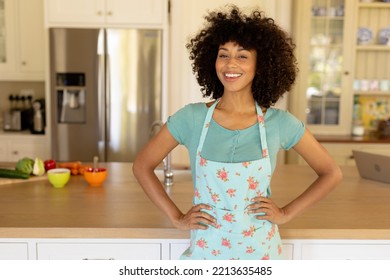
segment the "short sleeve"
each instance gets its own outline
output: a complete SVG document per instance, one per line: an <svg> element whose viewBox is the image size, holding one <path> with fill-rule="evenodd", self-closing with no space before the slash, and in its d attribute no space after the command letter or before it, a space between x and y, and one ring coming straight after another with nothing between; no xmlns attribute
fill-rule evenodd
<svg viewBox="0 0 390 280"><path fill-rule="evenodd" d="M305 131L305 127L302 121L298 120L294 115L287 111L281 111L279 122L279 129L281 145L283 149L288 150L297 144L303 135Z"/></svg>
<svg viewBox="0 0 390 280"><path fill-rule="evenodd" d="M186 106L177 111L177 112L168 118L167 122L167 126L169 131L176 140L181 144L186 145L191 136L191 129L193 126L193 111L191 105L186 105Z"/></svg>

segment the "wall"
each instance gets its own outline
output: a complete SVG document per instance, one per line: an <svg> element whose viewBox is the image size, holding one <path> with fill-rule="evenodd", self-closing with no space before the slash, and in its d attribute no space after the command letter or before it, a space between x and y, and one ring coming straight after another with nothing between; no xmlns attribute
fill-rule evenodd
<svg viewBox="0 0 390 280"><path fill-rule="evenodd" d="M170 83L169 94L168 115L171 115L186 104L201 101L206 101L209 99L203 99L198 85L192 72L189 59L189 54L185 46L189 38L199 30L202 26L203 18L207 11L224 6L228 3L226 0L188 0L184 1L180 0L171 0L172 8L171 14L170 63ZM291 12L292 0L276 0L272 1L262 0L240 0L238 6L247 10L253 7L258 7L266 12L266 15L275 19L275 21L287 31L291 31ZM187 164L189 161L187 152L185 148L180 146L173 153L172 160L174 163ZM283 98L276 106L286 108L287 98Z"/></svg>

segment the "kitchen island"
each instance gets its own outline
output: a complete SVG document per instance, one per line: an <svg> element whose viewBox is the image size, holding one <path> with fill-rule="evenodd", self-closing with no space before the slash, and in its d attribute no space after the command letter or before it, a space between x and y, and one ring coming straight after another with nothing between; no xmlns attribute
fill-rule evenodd
<svg viewBox="0 0 390 280"><path fill-rule="evenodd" d="M0 184L0 243L26 243L30 250L28 258L39 258L39 241L48 244L54 241L78 243L85 241L97 243L110 241L149 244L157 244L161 250L157 254L163 259L173 258L174 244L180 244L180 250L188 244L189 232L173 228L170 222L149 200L133 176L130 163L100 163L108 169L108 178L102 187L89 187L82 176L73 176L67 186L61 189L53 188L45 177L24 181L16 181L10 184ZM289 223L280 226L280 233L292 258L308 258L301 249L308 244L314 245L323 244L366 245L370 248L385 248L384 257L390 257L390 185L360 178L354 166L342 167L344 177L342 183L322 201ZM271 183L273 198L278 205L284 205L304 190L317 176L308 166L290 165L281 165L276 168L275 175ZM168 191L173 199L184 212L191 206L193 188L189 170L175 170L174 185ZM157 174L162 177L162 173L160 169ZM162 252L166 246L168 252ZM165 246L164 239L169 241Z"/></svg>

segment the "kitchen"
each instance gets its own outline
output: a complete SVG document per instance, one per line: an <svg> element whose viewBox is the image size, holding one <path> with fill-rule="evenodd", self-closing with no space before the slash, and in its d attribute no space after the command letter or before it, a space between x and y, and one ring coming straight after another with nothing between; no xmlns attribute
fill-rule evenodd
<svg viewBox="0 0 390 280"><path fill-rule="evenodd" d="M176 257L168 255L169 249L185 245L186 234L171 229L166 220L160 217L155 210L150 210L150 215L156 217L156 225L141 224L134 223L137 230L130 231L125 228L129 225L108 225L97 236L91 233L95 227L99 227L100 219L88 230L88 226L80 231L78 224L75 228L67 227L65 222L53 228L49 225L56 222L47 217L47 224L37 220L37 224L18 224L18 221L9 219L4 220L10 227L0 237L5 238L7 242L22 246L22 252L27 246L30 251L28 258L34 258L38 255L36 243L41 243L38 247L53 246L65 246L64 243L51 244L50 237L65 238L69 241L76 241L68 238L86 238L87 246L96 244L93 238L106 238L112 243L123 242L122 238L128 239L136 238L132 245L136 243L145 244L154 252L155 244L163 250L156 250L156 256L166 259ZM342 165L353 165L353 160L350 159L352 147L383 153L388 153L389 138L375 138L369 133L372 127L367 126L367 135L359 135L351 136L353 115L353 86L355 78L352 73L356 73L356 80L371 79L390 80L389 71L384 71L379 77L371 76L366 78L359 68L352 69L356 61L351 57L355 52L344 52L347 57L344 61L350 69L349 74L343 76L341 87L338 83L334 95L342 89L343 95L339 98L332 97L331 101L339 100L336 108L340 109L337 121L326 121L325 117L319 121L312 121L312 116L306 115L306 107L309 102L304 95L296 92L306 93L307 84L304 78L297 81L297 85L292 95L279 106L288 108L308 124ZM150 24L158 25L164 30L170 29L169 43L165 40L165 52L169 44L169 53L166 53L163 68L169 70L169 75L165 73L166 82L163 86L162 107L162 120L187 103L200 100L199 90L196 85L189 67L188 56L184 47L187 35L197 30L201 21L201 17L206 9L219 6L226 1L213 1L212 5L206 1L186 1L172 0L170 18L165 13L162 22ZM49 63L48 36L47 29L43 29L37 32L22 32L23 27L31 27L35 26L30 22L22 24L12 24L13 28L20 27L21 33L19 40L20 48L14 48L21 54L13 54L15 58L11 71L0 69L2 73L9 73L1 77L0 88L0 108L3 112L8 106L8 97L10 93L34 94L34 98L46 98L46 104L50 104L50 94L51 90L48 83L51 75L47 71ZM341 234L336 234L338 226L343 230L342 220L334 227L330 226L327 230L322 230L320 224L316 230L309 227L315 218L315 214L324 213L325 209L320 207L311 213L285 228L285 236L289 241L286 245L290 258L302 258L302 249L306 246L323 246L330 245L323 239L333 239L331 246L338 243L339 248L348 248L353 245L362 246L358 248L372 248L377 253L377 247L388 248L389 242L387 235L390 227L388 217L383 215L378 220L378 224L366 224L367 228L374 228L378 231L357 229L348 231L341 230ZM48 117L44 135L34 135L28 132L0 132L0 142L5 144L0 147L0 161L14 162L22 156L39 156L45 159L52 156L50 147L57 144L52 142L51 119ZM48 13L46 4L51 1L25 1L17 10L15 2L21 4L23 0L15 1L3 1L14 8L13 12L19 11L18 16L20 21L28 20L33 15L41 15L41 25L50 26L88 27L114 25L119 23L95 22L90 16L87 20L86 14L82 14L78 17L73 13L71 18L49 17L44 21L44 9ZM294 34L295 26L308 26L307 22L301 19L309 20L312 12L311 6L296 6L290 1L245 1L249 4L261 4L269 14ZM29 63L23 65L23 50L22 46L44 51L38 55L29 55L34 58L42 58L41 66L29 71L23 70L24 65L30 66ZM385 13L383 26L390 25L386 20L390 11L388 4L377 2L359 5L359 9L373 8L379 14ZM347 1L344 12L346 16L345 21L355 27L359 24L353 21L354 17L346 17L351 13L357 13L358 1ZM175 176L176 192L183 183L183 192L188 191L190 186L182 181L188 175L185 170L177 170ZM374 188L381 194L378 203L383 203L385 197L389 197L388 189L383 185L377 185L367 182L365 186ZM189 164L185 152L178 150L172 156L174 164L181 165ZM346 176L353 186L359 181L356 171L353 166L345 168ZM344 33L345 47L355 44L354 32ZM300 162L293 154L281 155L280 164L284 161L291 163ZM146 235L144 228L154 227L161 228L166 228L166 233L158 234L156 230ZM104 189L88 193L93 198L99 200L104 197ZM384 61L388 62L389 50L381 45L378 52L385 57ZM333 1L313 1L313 7L324 7ZM334 195L328 202L333 206L340 202L340 198ZM301 63L301 76L309 75L304 63ZM305 40L297 36L297 52ZM311 175L302 167L297 167L299 171L309 178ZM305 243L301 240L314 239L321 241L313 244ZM31 38L25 43L25 36L40 36L41 40ZM40 192L36 181L30 190ZM72 178L75 184L82 184L81 178ZM79 1L66 1L68 8L72 3L80 5ZM36 209L35 215L44 215L43 210ZM382 213L388 213L389 209L381 205ZM51 107L46 106L46 115L50 116ZM46 194L46 200L59 193ZM31 228L36 226L36 230L24 231L24 227ZM125 183L134 179L130 177L124 177ZM6 189L15 195L19 190ZM303 59L304 55L298 52L298 60ZM340 191L340 195L351 195L351 193ZM279 199L284 200L282 193L278 193ZM115 182L114 175L107 181ZM306 51L307 46L302 45L302 52ZM15 66L22 62L21 70ZM145 241L141 236L148 236L149 240ZM372 57L375 49L368 51ZM383 225L378 225L381 219L385 221ZM93 209L104 216L100 209ZM142 196L137 190L133 190L138 196ZM75 208L83 209L82 203ZM183 197L183 206L188 202ZM339 4L331 8L342 8ZM334 115L334 110L330 110L329 114ZM146 204L148 208L153 209L152 205ZM80 224L87 223L82 218ZM327 104L328 100L324 99L322 103ZM180 197L183 193L174 194ZM33 44L41 44L37 48ZM286 167L282 163L281 170ZM312 106L313 111L318 107ZM350 196L351 201L356 197ZM364 232L359 236L358 231ZM380 27L374 26L376 31ZM387 94L380 92L380 96ZM355 204L349 206L354 209ZM306 13L300 16L299 12ZM318 234L323 231L327 234ZM71 11L70 8L63 13ZM355 46L350 47L356 51ZM389 257L383 252L384 257ZM17 209L11 208L17 213ZM330 105L329 109L335 108ZM11 233L15 234L13 239ZM80 13L84 10L80 8ZM35 22L35 18L30 21ZM341 3L344 1L335 1ZM300 34L305 32L296 32Z"/></svg>

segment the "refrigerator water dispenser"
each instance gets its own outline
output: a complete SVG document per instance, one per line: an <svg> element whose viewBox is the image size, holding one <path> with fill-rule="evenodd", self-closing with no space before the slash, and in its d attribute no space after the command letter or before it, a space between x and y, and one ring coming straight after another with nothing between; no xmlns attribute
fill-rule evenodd
<svg viewBox="0 0 390 280"><path fill-rule="evenodd" d="M82 73L57 73L57 85L58 123L86 123L86 114L85 110L86 106L85 91L85 75Z"/></svg>

